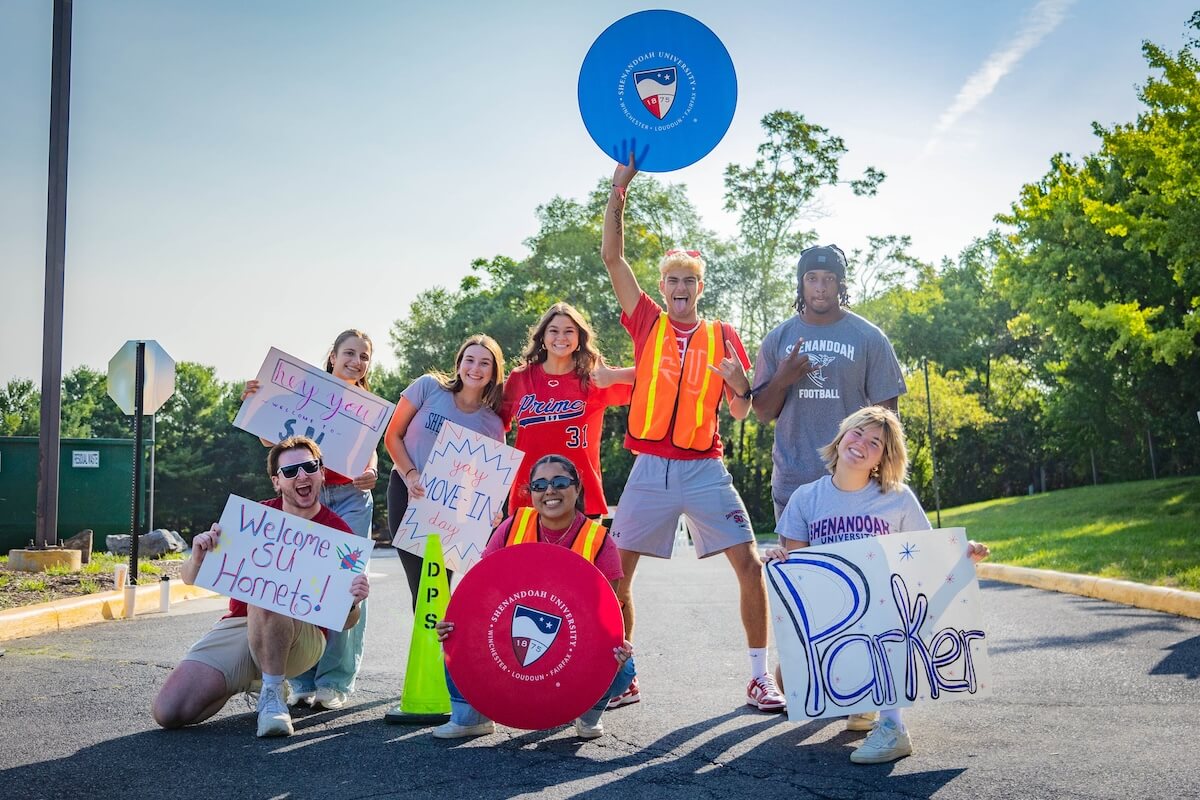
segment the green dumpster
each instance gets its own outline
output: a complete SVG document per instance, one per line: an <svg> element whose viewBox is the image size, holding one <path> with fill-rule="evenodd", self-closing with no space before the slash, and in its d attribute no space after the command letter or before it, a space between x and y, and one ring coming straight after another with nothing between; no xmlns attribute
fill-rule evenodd
<svg viewBox="0 0 1200 800"><path fill-rule="evenodd" d="M106 535L130 532L133 439L88 439L63 439L60 443L58 538L67 538L86 528L94 530L93 548L104 551ZM39 473L39 439L35 437L0 437L0 555L12 549L25 547L36 535L37 488ZM144 465L142 472L142 498L140 528L144 532L147 517L148 499L146 494L147 470ZM148 459L150 443L146 443L144 458Z"/></svg>

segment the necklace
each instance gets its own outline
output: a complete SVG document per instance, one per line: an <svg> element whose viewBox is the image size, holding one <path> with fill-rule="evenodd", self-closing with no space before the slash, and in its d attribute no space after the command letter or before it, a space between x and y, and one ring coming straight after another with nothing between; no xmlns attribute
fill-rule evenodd
<svg viewBox="0 0 1200 800"><path fill-rule="evenodd" d="M559 545L563 543L567 535L571 529L571 525L559 532L551 531L544 527L539 519L539 531L543 542L550 544Z"/></svg>

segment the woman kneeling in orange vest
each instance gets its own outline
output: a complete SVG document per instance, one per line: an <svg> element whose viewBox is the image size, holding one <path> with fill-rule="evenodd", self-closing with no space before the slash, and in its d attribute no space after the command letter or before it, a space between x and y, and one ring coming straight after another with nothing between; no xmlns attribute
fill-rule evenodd
<svg viewBox="0 0 1200 800"><path fill-rule="evenodd" d="M585 516L583 493L577 469L572 461L562 455L552 454L539 459L531 468L529 488L534 508L520 508L496 528L482 554L483 559L504 547L530 542L540 542L567 547L593 564L610 582L614 589L623 575L616 545L607 537L607 529ZM604 734L600 718L610 699L621 694L628 688L636 674L631 643L626 640L613 653L620 668L607 692L594 706L575 721L576 735L587 740ZM494 723L475 710L459 692L447 672L447 682L451 699L451 720L433 730L434 738L452 739L489 734L495 731ZM445 641L454 631L454 622L443 620L436 625L439 641Z"/></svg>

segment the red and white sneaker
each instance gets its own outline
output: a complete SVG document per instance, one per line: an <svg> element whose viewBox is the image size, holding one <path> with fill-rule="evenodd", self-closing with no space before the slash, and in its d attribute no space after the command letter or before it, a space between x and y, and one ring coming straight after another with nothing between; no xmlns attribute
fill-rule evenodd
<svg viewBox="0 0 1200 800"><path fill-rule="evenodd" d="M615 709L623 706L640 702L640 692L636 675L627 690L621 694L611 698L606 709Z"/></svg>
<svg viewBox="0 0 1200 800"><path fill-rule="evenodd" d="M768 674L751 680L747 688L747 705L756 706L760 711L774 712L785 711L787 705L786 700L778 688L772 676Z"/></svg>

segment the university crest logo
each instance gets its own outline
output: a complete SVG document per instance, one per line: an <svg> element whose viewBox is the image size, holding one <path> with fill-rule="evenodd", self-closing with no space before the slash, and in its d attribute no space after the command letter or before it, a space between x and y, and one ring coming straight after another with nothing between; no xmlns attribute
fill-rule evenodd
<svg viewBox="0 0 1200 800"><path fill-rule="evenodd" d="M632 77L639 96L646 109L658 120L664 119L672 105L676 94L677 82L677 67L664 67L655 69L634 72Z"/></svg>
<svg viewBox="0 0 1200 800"><path fill-rule="evenodd" d="M511 623L511 638L514 652L522 667L528 667L544 655L555 641L562 623L562 617L550 614L517 604Z"/></svg>

